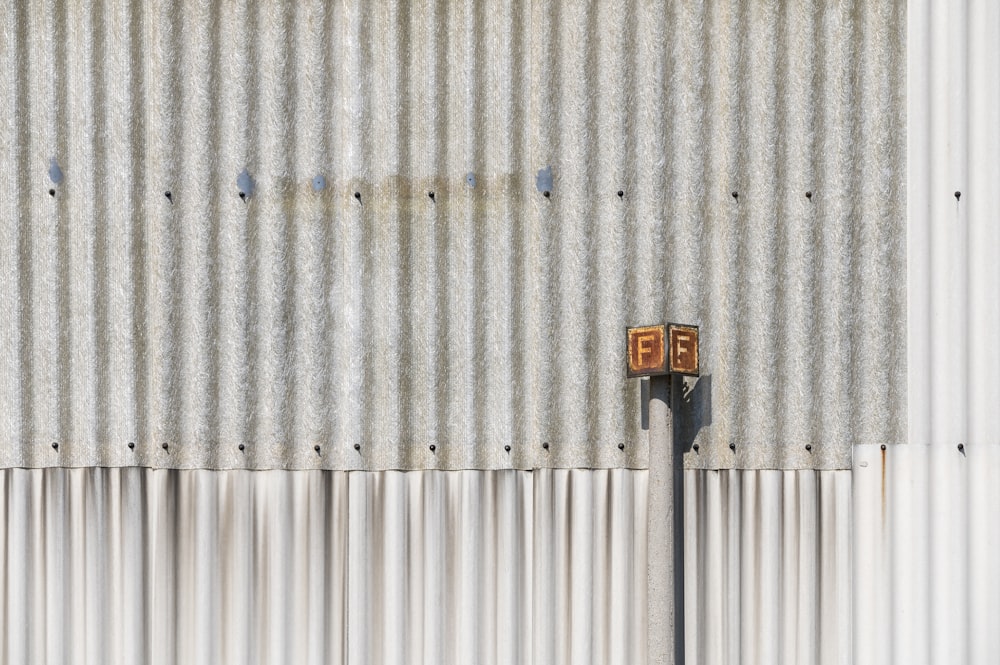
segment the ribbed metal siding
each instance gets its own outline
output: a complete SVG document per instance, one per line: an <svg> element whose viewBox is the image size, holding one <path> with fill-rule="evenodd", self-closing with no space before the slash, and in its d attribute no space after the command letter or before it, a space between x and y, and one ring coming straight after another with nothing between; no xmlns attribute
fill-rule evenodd
<svg viewBox="0 0 1000 665"><path fill-rule="evenodd" d="M910 0L907 11L908 259L908 358L909 446L857 446L854 459L855 555L855 663L887 664L997 663L1000 659L1000 576L996 565L1000 536L1000 494L996 480L1000 472L1000 299L1000 264L996 257L1000 242L993 204L1000 175L1000 81L995 74L1000 57L1000 5L974 0L950 3Z"/></svg>
<svg viewBox="0 0 1000 665"><path fill-rule="evenodd" d="M691 471L685 473L685 584L686 662L700 665L801 663L852 664L852 490L851 471L751 471L747 470Z"/></svg>
<svg viewBox="0 0 1000 665"><path fill-rule="evenodd" d="M623 330L625 325L677 319L702 325L704 377L687 402L700 451L686 461L695 467L848 468L852 443L898 441L903 435L903 124L904 10L901 2L589 3L467 2L357 3L191 2L12 2L0 19L0 96L0 312L0 465L141 465L179 467L369 468L642 467L646 462L638 382L623 378ZM236 176L246 167L257 183L249 204L237 197ZM46 171L53 156L66 174L52 198ZM551 199L535 189L535 174L553 168ZM309 184L318 173L329 182L318 194Z"/></svg>
<svg viewBox="0 0 1000 665"><path fill-rule="evenodd" d="M11 662L407 662L640 663L646 660L646 472L619 471L453 472L386 473L153 471L137 469L82 469L78 470L9 470L0 474L0 569L2 659ZM851 472L777 471L687 471L686 476L686 649L689 663L852 663L852 597L874 604L885 585L871 556L870 519L853 529ZM875 631L889 621L861 605L858 624ZM858 580L852 585L852 533L861 532L856 550ZM855 491L855 501L868 501L872 483ZM988 606L995 583L990 582L980 596Z"/></svg>
<svg viewBox="0 0 1000 665"><path fill-rule="evenodd" d="M916 445L888 447L860 446L856 449L854 474L855 538L855 664L937 664L956 663L984 664L1000 662L1000 569L997 565L997 552L1000 547L1000 487L996 480L1000 472L1000 444L981 444L958 451L956 447Z"/></svg>
<svg viewBox="0 0 1000 665"><path fill-rule="evenodd" d="M1000 442L1000 302L996 295L1000 286L1000 230L997 226L995 196L1000 178L1000 81L996 74L1000 53L1000 8L994 2L968 1L943 4L911 0L909 27L908 142L910 172L908 177L909 313L909 440L923 445L992 444Z"/></svg>
<svg viewBox="0 0 1000 665"><path fill-rule="evenodd" d="M16 470L0 471L0 660L12 663L332 663L645 663L646 472L626 470L380 473L155 471L138 469Z"/></svg>

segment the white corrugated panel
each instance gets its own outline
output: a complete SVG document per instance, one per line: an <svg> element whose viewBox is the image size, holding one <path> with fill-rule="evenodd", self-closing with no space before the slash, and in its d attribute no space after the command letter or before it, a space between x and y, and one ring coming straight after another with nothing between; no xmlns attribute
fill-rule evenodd
<svg viewBox="0 0 1000 665"><path fill-rule="evenodd" d="M685 640L686 662L700 665L743 664L852 664L852 550L851 471L798 471L702 470L685 472Z"/></svg>
<svg viewBox="0 0 1000 665"><path fill-rule="evenodd" d="M530 663L644 663L646 639L646 471L578 470L475 472L333 472L165 471L90 468L0 471L0 661L12 663Z"/></svg>
<svg viewBox="0 0 1000 665"><path fill-rule="evenodd" d="M855 664L944 665L953 663L988 664L1000 662L1000 568L997 554L1000 548L1000 443L956 447L916 445L898 446L860 446L855 449L854 485L855 529L854 558Z"/></svg>
<svg viewBox="0 0 1000 665"><path fill-rule="evenodd" d="M910 0L908 34L908 248L909 441L923 445L992 444L1000 442L1000 302L1000 228L996 214L996 194L1000 179L1000 77L996 76L1000 55L1000 4L987 0L966 0L946 3Z"/></svg>
<svg viewBox="0 0 1000 665"><path fill-rule="evenodd" d="M0 465L250 468L425 468L644 467L647 454L638 383L624 378L624 326L672 319L702 325L703 377L685 404L699 449L685 463L698 467L849 468L851 444L901 441L904 435L904 14L902 2L551 2L259 2L71 0L9 3L0 20L0 351ZM247 202L238 197L237 176L246 168L255 185ZM536 188L537 173L552 167L550 198ZM65 176L58 185L47 175L53 157Z"/></svg>
<svg viewBox="0 0 1000 665"><path fill-rule="evenodd" d="M646 472L616 470L509 472L332 472L156 471L137 469L13 470L0 473L0 569L2 659L9 662L405 662L642 663L646 646ZM686 648L688 663L851 663L851 477L849 471L687 471L686 475Z"/></svg>
<svg viewBox="0 0 1000 665"><path fill-rule="evenodd" d="M1000 473L1000 281L1000 234L994 204L1000 173L1000 4L983 0L942 3L925 0L909 0L907 33L908 233L908 394L909 446L858 446L855 450L855 659L857 663L935 664L1000 662L1000 569L996 566L1000 534L1000 499L996 479Z"/></svg>

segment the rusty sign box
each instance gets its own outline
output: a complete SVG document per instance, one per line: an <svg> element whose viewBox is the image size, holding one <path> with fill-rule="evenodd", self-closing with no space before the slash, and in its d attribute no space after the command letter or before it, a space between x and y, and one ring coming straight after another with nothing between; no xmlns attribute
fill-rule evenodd
<svg viewBox="0 0 1000 665"><path fill-rule="evenodd" d="M627 376L631 378L645 376L668 374L666 351L666 325L654 325L631 328L627 328Z"/></svg>
<svg viewBox="0 0 1000 665"><path fill-rule="evenodd" d="M699 370L698 326L674 324L635 327L627 329L627 377L631 378L666 374L671 373L698 376Z"/></svg>
<svg viewBox="0 0 1000 665"><path fill-rule="evenodd" d="M677 324L667 324L669 373L699 376L699 331L697 326Z"/></svg>

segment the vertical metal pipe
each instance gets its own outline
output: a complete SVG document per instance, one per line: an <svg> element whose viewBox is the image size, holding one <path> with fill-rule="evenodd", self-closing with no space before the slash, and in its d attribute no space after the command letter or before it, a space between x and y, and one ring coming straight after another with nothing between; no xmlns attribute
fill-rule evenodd
<svg viewBox="0 0 1000 665"><path fill-rule="evenodd" d="M682 456L676 445L673 423L674 406L680 392L680 377L667 375L651 377L649 396L649 500L647 516L648 550L647 587L648 619L648 660L651 665L671 665L684 663L683 633L683 471Z"/></svg>

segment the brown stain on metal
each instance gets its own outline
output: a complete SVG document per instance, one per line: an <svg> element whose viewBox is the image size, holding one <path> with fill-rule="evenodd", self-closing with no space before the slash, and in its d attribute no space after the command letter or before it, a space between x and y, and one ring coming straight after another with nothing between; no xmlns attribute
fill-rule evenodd
<svg viewBox="0 0 1000 665"><path fill-rule="evenodd" d="M881 513L884 523L886 508L886 448L882 446L881 453Z"/></svg>

